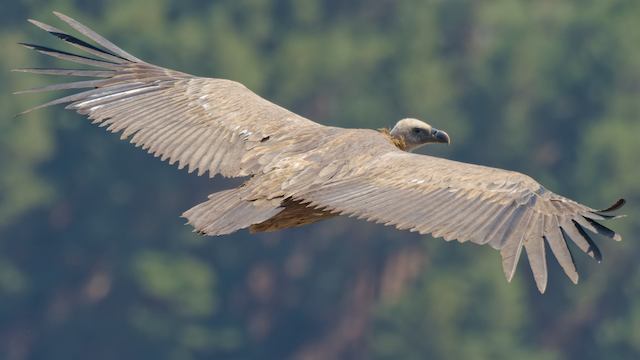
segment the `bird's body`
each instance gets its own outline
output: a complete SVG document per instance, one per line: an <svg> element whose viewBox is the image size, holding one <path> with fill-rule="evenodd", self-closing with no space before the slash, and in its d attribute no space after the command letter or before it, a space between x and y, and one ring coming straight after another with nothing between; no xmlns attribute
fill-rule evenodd
<svg viewBox="0 0 640 360"><path fill-rule="evenodd" d="M528 176L516 172L457 162L408 152L429 142L449 143L449 135L415 119L403 119L390 131L326 127L304 118L261 98L239 83L228 80L197 77L146 63L125 52L76 21L57 13L55 14L108 50L102 50L50 26L34 21L35 25L100 58L88 58L34 45L24 45L46 54L107 70L24 69L19 71L44 74L92 76L104 79L57 85L24 91L93 88L40 106L71 102L68 106L114 132L123 131L122 136L152 153L201 175L208 171L211 177L218 173L228 177L252 176L242 186L210 195L209 200L194 207L183 214L200 234L223 235L248 227L253 232L278 230L312 223L342 214L347 214L446 239L486 244L502 251L504 272L509 280L513 276L521 250L525 247L539 290L544 293L547 280L545 241L570 278L577 283L578 275L566 241L570 238L584 251L599 261L600 253L585 229L619 240L620 236L594 221L614 218L548 191ZM622 200L604 211L615 210L624 204Z"/></svg>

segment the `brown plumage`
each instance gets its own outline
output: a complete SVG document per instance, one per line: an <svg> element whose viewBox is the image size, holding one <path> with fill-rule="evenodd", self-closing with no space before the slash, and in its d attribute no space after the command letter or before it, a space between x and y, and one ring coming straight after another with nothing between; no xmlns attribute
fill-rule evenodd
<svg viewBox="0 0 640 360"><path fill-rule="evenodd" d="M107 70L22 69L17 71L46 74L88 76L104 78L32 89L23 92L88 88L92 89L49 102L33 109L71 101L66 108L76 110L112 132L123 131L122 140L131 136L131 142L168 161L212 177L218 173L228 177L253 176L240 187L212 194L207 201L182 214L199 234L222 235L249 227L252 232L270 231L305 225L342 214L346 214L450 240L487 244L502 251L504 273L510 281L524 246L539 290L544 293L547 281L545 241L572 281L577 282L578 276L567 242L570 238L586 253L600 261L600 252L585 230L619 240L621 236L594 221L619 217L597 214L618 209L625 203L622 199L608 209L597 211L548 191L528 176L515 172L451 161L407 152L428 142L449 143L449 135L415 119L403 119L390 131L325 127L262 99L239 83L227 80L198 77L148 64L125 52L81 24L61 14L55 14L107 50L100 49L50 26L31 20L36 26L101 59L87 58L35 45L23 45L45 54Z"/></svg>

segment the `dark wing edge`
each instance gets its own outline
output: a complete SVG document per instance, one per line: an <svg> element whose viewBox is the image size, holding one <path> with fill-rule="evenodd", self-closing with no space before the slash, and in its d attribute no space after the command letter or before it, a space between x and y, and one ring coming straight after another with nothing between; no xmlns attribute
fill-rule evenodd
<svg viewBox="0 0 640 360"><path fill-rule="evenodd" d="M599 210L596 212L611 212L619 209L623 206L625 205L626 201L625 199L619 199L619 200L609 207L603 210Z"/></svg>
<svg viewBox="0 0 640 360"><path fill-rule="evenodd" d="M75 110L111 132L123 131L121 139L131 138L131 142L164 160L169 159L170 165L178 160L180 169L189 164L189 172L199 169L198 176L208 171L210 178L219 173L227 177L247 176L265 165L264 156L288 151L287 144L296 147L294 138L302 132L322 126L259 97L241 84L229 80L198 77L146 63L129 54L80 23L62 14L54 13L60 18L104 48L97 47L53 27L34 20L29 22L97 58L87 57L36 45L21 44L26 47L57 58L100 68L102 70L56 69L18 69L13 71L41 74L85 76L104 78L51 85L17 92L14 94L67 89L89 89L57 99L25 111L15 116L48 106L72 102L64 108Z"/></svg>
<svg viewBox="0 0 640 360"><path fill-rule="evenodd" d="M539 292L544 293L548 279L546 256L547 244L570 279L577 284L578 274L568 243L571 239L582 251L600 262L602 258L600 251L587 232L600 234L620 242L621 236L596 222L622 217L601 215L594 210L548 191L528 176L513 172L398 151L395 155L380 158L368 164L361 164L368 168L353 176L339 168L335 170L335 176L321 187L295 196L294 199L314 208L395 226L400 230L407 229L424 234L431 233L434 238L442 237L446 240L470 241L479 244L488 244L494 248L501 250L503 269L508 281L513 278L523 247L526 252ZM619 209L620 202L610 208Z"/></svg>

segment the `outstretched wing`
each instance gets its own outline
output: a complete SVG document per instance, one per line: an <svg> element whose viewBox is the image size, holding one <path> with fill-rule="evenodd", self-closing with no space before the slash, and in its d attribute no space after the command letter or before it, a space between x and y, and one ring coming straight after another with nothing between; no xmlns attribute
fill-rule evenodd
<svg viewBox="0 0 640 360"><path fill-rule="evenodd" d="M321 186L303 192L295 191L294 200L325 210L367 219L405 229L461 242L470 241L480 244L488 244L501 251L504 271L508 280L512 279L523 246L526 250L539 291L544 292L547 282L545 241L573 283L578 282L578 274L567 242L570 238L586 253L600 261L601 255L596 245L587 234L586 230L620 240L620 235L594 221L616 218L596 213L618 209L625 203L623 199L608 209L597 211L548 191L528 176L515 172L457 162L439 158L391 150L349 168L344 162L333 170L332 178Z"/></svg>
<svg viewBox="0 0 640 360"><path fill-rule="evenodd" d="M132 136L131 142L173 163L179 161L180 169L189 163L189 172L199 169L199 176L208 170L212 178L217 172L229 177L246 176L258 170L267 163L263 158L267 153L272 158L274 153L285 154L289 151L300 151L305 144L296 143L296 137L310 131L316 131L323 126L299 116L258 96L239 83L227 80L198 77L148 64L134 57L78 22L62 14L54 14L106 49L100 49L51 26L32 20L33 24L65 41L101 59L90 58L35 45L21 44L44 54L107 70L37 69L20 69L16 71L44 74L100 77L105 79L82 81L42 87L18 92L19 93L65 89L94 88L55 100L25 112L56 104L71 102L67 107L87 116L114 133L123 130L122 139Z"/></svg>

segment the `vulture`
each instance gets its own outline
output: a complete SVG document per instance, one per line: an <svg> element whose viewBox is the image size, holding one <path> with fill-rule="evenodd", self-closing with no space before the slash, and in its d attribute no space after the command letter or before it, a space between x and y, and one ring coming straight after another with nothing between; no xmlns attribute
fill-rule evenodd
<svg viewBox="0 0 640 360"><path fill-rule="evenodd" d="M54 14L100 46L95 46L53 27L34 20L29 22L91 55L83 56L36 45L20 44L40 53L94 67L90 69L16 69L28 73L93 77L98 79L51 85L18 92L22 93L66 89L86 89L22 112L62 103L112 132L122 131L122 140L131 137L131 142L155 155L201 175L208 171L210 178L219 173L225 177L251 177L239 187L211 194L207 200L182 214L199 234L223 236L248 227L251 232L273 231L305 225L344 214L450 240L487 244L501 252L503 269L508 281L512 278L524 247L539 291L544 293L548 278L545 250L547 245L571 280L577 284L578 275L568 243L569 238L583 251L600 262L602 254L588 233L600 234L619 241L621 236L596 221L621 217L602 214L618 209L626 202L623 198L605 210L596 210L550 192L528 176L515 172L411 153L413 149L428 143L449 143L449 135L415 119L402 119L390 130L349 129L323 126L280 107L260 97L241 84L230 80L199 77L149 64L131 55L80 23L60 13Z"/></svg>

